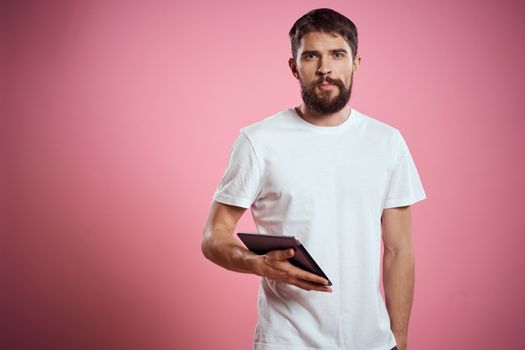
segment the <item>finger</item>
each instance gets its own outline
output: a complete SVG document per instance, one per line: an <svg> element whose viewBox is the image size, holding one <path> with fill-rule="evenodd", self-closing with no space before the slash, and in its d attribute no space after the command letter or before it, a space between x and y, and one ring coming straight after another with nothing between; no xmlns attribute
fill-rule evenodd
<svg viewBox="0 0 525 350"><path fill-rule="evenodd" d="M313 290L315 291L319 291L331 293L332 292L332 288L328 286L322 286L316 283L311 283L306 281L298 280L292 280L290 284L294 285L305 290L309 291Z"/></svg>
<svg viewBox="0 0 525 350"><path fill-rule="evenodd" d="M324 286L329 284L328 280L322 277L304 270L293 265L292 264L293 268L290 272L295 278L307 281L311 283L313 283L320 284Z"/></svg>
<svg viewBox="0 0 525 350"><path fill-rule="evenodd" d="M273 268L281 271L289 275L293 278L304 280L313 283L324 285L328 285L329 281L325 278L304 270L292 264L287 260L285 261L275 261L271 264Z"/></svg>
<svg viewBox="0 0 525 350"><path fill-rule="evenodd" d="M280 250L275 250L268 253L268 255L269 255L277 260L282 261L284 261L294 256L294 249L292 248L288 248L290 249Z"/></svg>

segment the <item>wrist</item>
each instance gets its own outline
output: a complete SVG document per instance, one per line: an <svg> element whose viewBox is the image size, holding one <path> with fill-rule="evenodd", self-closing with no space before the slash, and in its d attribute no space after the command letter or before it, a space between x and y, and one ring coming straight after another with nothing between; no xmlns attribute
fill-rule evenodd
<svg viewBox="0 0 525 350"><path fill-rule="evenodd" d="M397 348L400 350L405 350L407 346L407 334L404 332L397 332L399 333L394 332L395 340L396 340Z"/></svg>
<svg viewBox="0 0 525 350"><path fill-rule="evenodd" d="M250 252L248 253L247 253L244 259L246 268L253 274L263 277L264 277L261 266L262 262L262 256Z"/></svg>
<svg viewBox="0 0 525 350"><path fill-rule="evenodd" d="M406 339L407 337L407 332L403 331L393 331L394 334L397 340L398 338L402 339Z"/></svg>

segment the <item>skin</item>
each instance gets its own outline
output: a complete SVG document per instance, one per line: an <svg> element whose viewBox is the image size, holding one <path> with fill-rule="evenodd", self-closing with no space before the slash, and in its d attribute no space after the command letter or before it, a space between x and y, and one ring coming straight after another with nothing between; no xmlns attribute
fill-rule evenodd
<svg viewBox="0 0 525 350"><path fill-rule="evenodd" d="M384 246L383 267L383 283L385 294L385 301L391 322L391 328L395 336L398 349L403 350L407 349L407 343L408 327L413 298L415 281L415 257L412 239L411 216L411 206L405 206L403 207L384 209L381 220L383 242Z"/></svg>
<svg viewBox="0 0 525 350"><path fill-rule="evenodd" d="M295 78L306 83L311 83L322 77L328 77L341 80L347 89L359 67L361 60L359 55L352 59L353 54L350 46L342 36L318 32L306 33L302 38L301 43L296 54L297 60L290 58L288 62L292 73ZM335 126L344 122L350 114L350 108L348 105L337 113L332 114L322 115L310 109L303 102L298 108L301 116L308 122L321 126ZM326 88L316 87L319 96L328 92L332 97L340 93L338 86L333 85L330 87Z"/></svg>
<svg viewBox="0 0 525 350"><path fill-rule="evenodd" d="M245 248L242 243L234 238L235 227L246 209L213 201L210 210L207 222L203 231L203 238L201 248L204 256L213 262L229 270L244 273L251 273L262 277L266 277L290 284L309 291L333 292L330 286L326 286L329 282L323 278L292 265L287 259L293 256L285 250L276 250L263 255L254 254Z"/></svg>
<svg viewBox="0 0 525 350"><path fill-rule="evenodd" d="M283 250L276 250L264 255L258 255L249 251L234 236L236 226L246 209L213 201L203 233L201 248L205 257L220 266L232 271L255 274L259 276L274 279L310 291L332 292L325 279L296 267L287 260L294 254ZM411 230L411 211L410 206L384 209L381 218L382 236L384 245L383 270L383 281L386 305L391 322L391 328L395 336L398 349L406 350L409 318L412 304L415 278L414 268L415 264ZM308 33L303 38L297 54L298 60L290 58L289 65L293 75L304 82L310 83L324 76L340 79L348 87L362 59L358 55L352 61L351 48L341 36L322 33ZM321 115L307 108L304 103L297 107L302 117L308 122L322 126L334 126L344 122L349 115L351 109L347 106L335 114ZM331 98L339 93L337 86L316 89L319 94L328 94ZM348 54L340 56L335 49L344 48ZM317 51L311 56L305 51Z"/></svg>

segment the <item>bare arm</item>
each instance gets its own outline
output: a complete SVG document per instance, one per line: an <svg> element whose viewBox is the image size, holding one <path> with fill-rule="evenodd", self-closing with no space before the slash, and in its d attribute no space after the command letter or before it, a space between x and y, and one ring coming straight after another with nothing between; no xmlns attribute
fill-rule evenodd
<svg viewBox="0 0 525 350"><path fill-rule="evenodd" d="M203 233L203 238L201 247L204 256L213 262L229 270L244 273L255 273L254 268L254 260L258 256L248 250L238 241L233 236L236 225L246 210L245 208L228 205L213 201L209 214L208 220Z"/></svg>
<svg viewBox="0 0 525 350"><path fill-rule="evenodd" d="M287 260L293 256L293 250L275 250L263 255L258 255L251 252L233 237L235 228L246 209L213 201L203 233L203 238L201 247L204 256L213 262L229 270L244 273L251 273L281 281L308 290L315 290L329 292L333 291L327 286L328 280L298 268Z"/></svg>
<svg viewBox="0 0 525 350"><path fill-rule="evenodd" d="M407 339L409 319L412 305L414 291L415 277L415 261L411 231L411 215L410 206L403 207L384 209L381 221L382 225L384 246L385 247L383 261L383 281L385 293L385 300L391 323L391 328L396 338L397 346L400 350L405 350L407 346Z"/></svg>

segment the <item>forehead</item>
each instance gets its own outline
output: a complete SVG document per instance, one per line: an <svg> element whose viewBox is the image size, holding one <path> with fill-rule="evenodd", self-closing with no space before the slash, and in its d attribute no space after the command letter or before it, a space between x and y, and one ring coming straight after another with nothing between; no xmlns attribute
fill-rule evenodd
<svg viewBox="0 0 525 350"><path fill-rule="evenodd" d="M299 51L314 50L328 50L340 48L346 48L350 53L351 49L347 42L340 34L336 33L314 32L310 32L302 36L299 47Z"/></svg>

